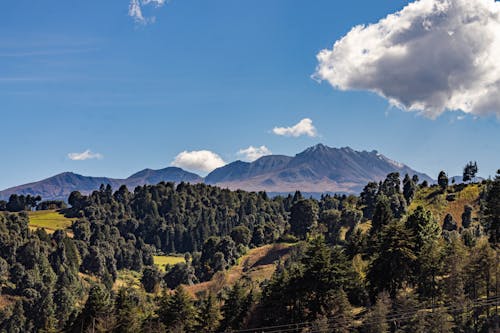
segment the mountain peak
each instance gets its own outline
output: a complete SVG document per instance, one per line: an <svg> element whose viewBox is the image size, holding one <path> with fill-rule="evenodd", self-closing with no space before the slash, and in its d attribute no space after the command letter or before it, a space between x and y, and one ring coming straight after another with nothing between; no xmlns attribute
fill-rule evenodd
<svg viewBox="0 0 500 333"><path fill-rule="evenodd" d="M324 156L328 154L332 151L337 149L329 147L321 143L317 143L319 144L314 145L295 155L297 157L309 158L311 156L316 156L316 157L320 156Z"/></svg>
<svg viewBox="0 0 500 333"><path fill-rule="evenodd" d="M311 152L325 151L331 148L321 143L319 143L315 145L306 149L304 152L310 153Z"/></svg>

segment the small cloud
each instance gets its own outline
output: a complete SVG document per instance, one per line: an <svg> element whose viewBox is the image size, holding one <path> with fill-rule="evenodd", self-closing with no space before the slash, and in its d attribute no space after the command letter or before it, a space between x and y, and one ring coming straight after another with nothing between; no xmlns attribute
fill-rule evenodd
<svg viewBox="0 0 500 333"><path fill-rule="evenodd" d="M392 105L407 111L416 111L430 118L435 118L444 112L460 110L466 113L478 116L493 114L500 115L500 2L493 0L421 0L412 2L396 13L391 14L374 24L354 26L346 35L336 41L332 48L323 50L317 54L318 65L313 78L327 81L337 90L364 90L374 92L383 97Z"/></svg>
<svg viewBox="0 0 500 333"><path fill-rule="evenodd" d="M249 146L248 148L244 149L240 149L237 154L238 155L243 156L245 160L251 162L256 160L263 156L270 155L273 153L265 146L263 145L259 147L257 147Z"/></svg>
<svg viewBox="0 0 500 333"><path fill-rule="evenodd" d="M143 7L152 4L156 8L162 7L168 0L130 0L129 7L129 13L128 11L129 16L133 18L136 23L146 24L155 22L155 16L149 18L145 17L143 13Z"/></svg>
<svg viewBox="0 0 500 333"><path fill-rule="evenodd" d="M316 129L313 125L312 120L308 118L303 118L300 122L293 126L289 127L276 127L272 130L274 134L282 136L297 137L304 135L311 137L316 137L317 133Z"/></svg>
<svg viewBox="0 0 500 333"><path fill-rule="evenodd" d="M74 161L80 161L92 159L102 159L103 157L103 155L99 153L94 153L89 149L88 149L83 152L79 153L70 153L67 155L69 159L73 160Z"/></svg>
<svg viewBox="0 0 500 333"><path fill-rule="evenodd" d="M193 171L210 172L217 168L224 166L226 163L219 155L213 152L206 150L202 150L198 151L184 151L178 154L170 165Z"/></svg>

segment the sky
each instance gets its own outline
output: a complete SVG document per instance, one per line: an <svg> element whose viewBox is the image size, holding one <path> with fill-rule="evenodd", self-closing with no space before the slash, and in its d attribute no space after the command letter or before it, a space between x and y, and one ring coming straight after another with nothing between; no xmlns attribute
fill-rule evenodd
<svg viewBox="0 0 500 333"><path fill-rule="evenodd" d="M173 165L204 174L217 167L238 159L251 161L267 153L293 155L320 142L332 147L351 147L357 150L374 150L435 178L441 169L451 175L459 175L468 160L478 161L480 176L492 176L500 166L500 68L495 60L500 58L500 22L499 3L492 0L424 0L416 2L376 0L330 1L263 0L245 1L223 0L129 0L45 1L17 0L4 3L0 15L0 136L2 146L0 162L0 189L38 180L66 171L87 175L124 178L144 168L158 169Z"/></svg>

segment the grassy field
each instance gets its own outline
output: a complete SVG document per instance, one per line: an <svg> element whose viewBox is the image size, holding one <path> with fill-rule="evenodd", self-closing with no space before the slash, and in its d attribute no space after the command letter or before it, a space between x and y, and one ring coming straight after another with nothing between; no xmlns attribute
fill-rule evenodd
<svg viewBox="0 0 500 333"><path fill-rule="evenodd" d="M65 217L60 212L53 210L47 210L45 211L39 211L29 212L29 226L33 228L41 228L45 229L49 232L53 232L56 230L64 230L69 229L74 220Z"/></svg>
<svg viewBox="0 0 500 333"><path fill-rule="evenodd" d="M181 262L185 262L185 260L183 256L154 256L154 264L158 266L162 271L164 271L167 264L172 265L174 265Z"/></svg>
<svg viewBox="0 0 500 333"><path fill-rule="evenodd" d="M409 208L410 213L420 205L431 211L434 217L442 224L445 216L449 213L460 226L461 224L461 214L463 213L465 205L471 205L473 208L473 218L476 217L479 210L479 197L482 190L482 184L470 184L464 188L455 192L453 186L450 186L446 192L442 193L440 189L436 187L422 189L418 191L416 196ZM449 201L447 200L447 196L452 196L453 200Z"/></svg>

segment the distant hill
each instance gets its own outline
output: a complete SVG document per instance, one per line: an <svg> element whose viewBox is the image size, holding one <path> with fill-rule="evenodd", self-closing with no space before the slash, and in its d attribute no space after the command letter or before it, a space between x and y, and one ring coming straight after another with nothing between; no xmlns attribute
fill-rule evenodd
<svg viewBox="0 0 500 333"><path fill-rule="evenodd" d="M454 184L459 184L464 183L463 180L463 176L452 176L454 177L449 177L449 183L451 184L456 183ZM474 177L472 180L473 183L475 183L481 182L485 179L481 177Z"/></svg>
<svg viewBox="0 0 500 333"><path fill-rule="evenodd" d="M130 190L140 185L151 184L156 184L162 181L179 183L183 181L193 183L201 182L204 180L199 176L175 167L170 167L158 170L145 169L125 179L116 179L104 177L98 177L82 176L68 171L40 181L14 187L0 191L0 199L7 199L12 194L23 194L40 195L45 200L66 200L71 192L77 190L83 193L89 193L99 188L101 184L109 184L115 189L122 185L126 185Z"/></svg>
<svg viewBox="0 0 500 333"><path fill-rule="evenodd" d="M131 190L137 186L148 184L156 184L162 181L195 183L202 182L232 189L241 189L249 191L266 191L272 194L285 194L300 190L308 196L318 197L323 193L359 193L368 182L383 180L389 172L399 172L402 176L407 173L411 175L418 175L421 180L434 181L427 175L416 171L402 163L396 162L375 151L356 151L348 147L340 148L331 148L319 143L294 156L272 155L262 157L253 162L236 161L214 170L204 179L196 174L185 171L179 168L169 167L159 170L146 169L138 172L125 179L118 179L103 177L94 177L84 176L69 172L62 173L40 181L18 186L0 191L0 199L6 199L13 193L22 194L41 195L44 200L55 199L66 200L71 192L77 190L83 193L88 193L99 188L100 184L109 184L115 189L122 185L126 185Z"/></svg>
<svg viewBox="0 0 500 333"><path fill-rule="evenodd" d="M237 161L215 170L204 179L206 183L234 189L241 189L255 191L264 191L279 193L286 193L300 190L311 194L327 192L359 193L368 182L383 180L388 173L398 172L402 175L407 173L411 175L418 175L421 180L433 181L428 175L418 172L403 164L392 160L375 151L356 151L348 147L340 148L333 148L318 144L292 157L277 155L265 156L251 163Z"/></svg>

